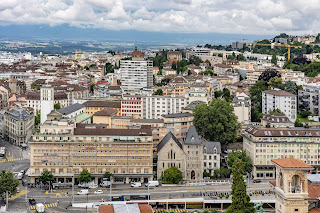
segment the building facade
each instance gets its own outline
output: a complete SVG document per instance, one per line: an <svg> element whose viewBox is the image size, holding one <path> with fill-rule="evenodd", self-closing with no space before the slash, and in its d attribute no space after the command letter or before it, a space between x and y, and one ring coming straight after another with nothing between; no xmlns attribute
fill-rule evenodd
<svg viewBox="0 0 320 213"><path fill-rule="evenodd" d="M28 141L30 138L33 132L34 128L34 116L33 109L29 108L9 107L4 111L3 120L3 133L5 138L10 142L18 146L19 146L24 143L28 143Z"/></svg>
<svg viewBox="0 0 320 213"><path fill-rule="evenodd" d="M118 182L140 181L145 182L152 180L153 175L152 158L152 134L150 126L143 126L139 129L107 129L99 125L77 124L77 127L65 118L59 119L49 120L41 126L39 134L34 134L30 143L30 182L33 183L37 182L39 176L43 171L47 170L52 172L56 182L71 182L73 175L77 183L77 178L83 169L87 169L93 177L96 184L106 171L113 173L113 181ZM49 129L54 126L55 132Z"/></svg>
<svg viewBox="0 0 320 213"><path fill-rule="evenodd" d="M297 128L293 127L289 128L282 128L278 127L274 128L266 128L250 127L243 132L243 148L251 159L253 167L252 174L254 178L262 178L271 179L275 178L275 168L271 161L272 159L283 158L292 158L299 159L315 167L315 172L319 172L320 162L320 133L319 129L313 129Z"/></svg>
<svg viewBox="0 0 320 213"><path fill-rule="evenodd" d="M150 96L142 97L143 103L143 118L146 119L156 119L161 117L162 115L167 114L179 113L188 103L187 104L187 99L183 97L172 97L164 96L152 95L154 96Z"/></svg>
<svg viewBox="0 0 320 213"><path fill-rule="evenodd" d="M291 122L295 122L297 117L297 99L296 95L290 93L279 89L273 89L271 90L263 91L262 94L262 113L267 114L272 111L278 109L288 117Z"/></svg>

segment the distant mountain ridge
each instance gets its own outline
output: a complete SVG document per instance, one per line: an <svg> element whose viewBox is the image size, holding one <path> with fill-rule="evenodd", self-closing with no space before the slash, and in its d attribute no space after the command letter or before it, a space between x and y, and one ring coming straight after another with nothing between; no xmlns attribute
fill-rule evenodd
<svg viewBox="0 0 320 213"><path fill-rule="evenodd" d="M147 32L131 30L121 30L117 31L91 28L82 28L65 25L53 26L53 27L46 25L10 25L6 26L0 26L0 40L38 40L55 39L78 40L97 40L101 41L105 40L119 42L123 41L130 42L160 42L163 44L167 44L178 43L187 45L202 44L228 45L235 41L243 41L240 39L245 38L249 42L251 41L269 38L273 38L275 35L256 35L234 34L206 33L179 33L157 32Z"/></svg>

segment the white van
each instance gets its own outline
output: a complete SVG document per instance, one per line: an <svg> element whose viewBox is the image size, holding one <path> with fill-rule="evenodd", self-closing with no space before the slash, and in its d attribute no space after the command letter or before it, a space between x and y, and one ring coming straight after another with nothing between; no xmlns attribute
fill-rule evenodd
<svg viewBox="0 0 320 213"><path fill-rule="evenodd" d="M159 181L150 181L144 185L147 187L149 186L150 187L158 187L159 185Z"/></svg>
<svg viewBox="0 0 320 213"><path fill-rule="evenodd" d="M131 186L132 187L141 187L141 182L134 182L136 183L132 183Z"/></svg>
<svg viewBox="0 0 320 213"><path fill-rule="evenodd" d="M89 193L88 189L83 189L79 191L76 193L79 195L85 195L89 194Z"/></svg>

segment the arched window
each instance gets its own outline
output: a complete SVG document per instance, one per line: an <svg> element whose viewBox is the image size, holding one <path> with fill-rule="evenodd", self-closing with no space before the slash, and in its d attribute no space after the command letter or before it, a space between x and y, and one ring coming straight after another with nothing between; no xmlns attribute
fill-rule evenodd
<svg viewBox="0 0 320 213"><path fill-rule="evenodd" d="M175 160L175 156L176 156L174 152L174 158Z"/></svg>
<svg viewBox="0 0 320 213"><path fill-rule="evenodd" d="M171 159L173 159L173 151L171 149Z"/></svg>

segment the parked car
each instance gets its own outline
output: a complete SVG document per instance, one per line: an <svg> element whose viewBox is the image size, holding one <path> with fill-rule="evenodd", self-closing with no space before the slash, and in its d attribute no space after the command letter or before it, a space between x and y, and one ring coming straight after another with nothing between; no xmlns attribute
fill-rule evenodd
<svg viewBox="0 0 320 213"><path fill-rule="evenodd" d="M131 186L132 187L141 187L141 182L134 182L136 183L132 183Z"/></svg>
<svg viewBox="0 0 320 213"><path fill-rule="evenodd" d="M103 191L101 190L97 190L93 193L96 194L103 194Z"/></svg>
<svg viewBox="0 0 320 213"><path fill-rule="evenodd" d="M79 195L85 195L89 194L89 193L88 189L83 189L79 191L76 193Z"/></svg>
<svg viewBox="0 0 320 213"><path fill-rule="evenodd" d="M98 185L96 184L92 184L94 185L91 185L87 188L94 189L98 188Z"/></svg>
<svg viewBox="0 0 320 213"><path fill-rule="evenodd" d="M35 199L29 199L29 203L32 205L35 205L36 203Z"/></svg>
<svg viewBox="0 0 320 213"><path fill-rule="evenodd" d="M153 186L158 187L159 186L159 182L157 181L150 181L144 185L147 187L149 186L150 187L155 187Z"/></svg>
<svg viewBox="0 0 320 213"><path fill-rule="evenodd" d="M254 182L252 183L261 183L261 180L256 179L252 181Z"/></svg>

